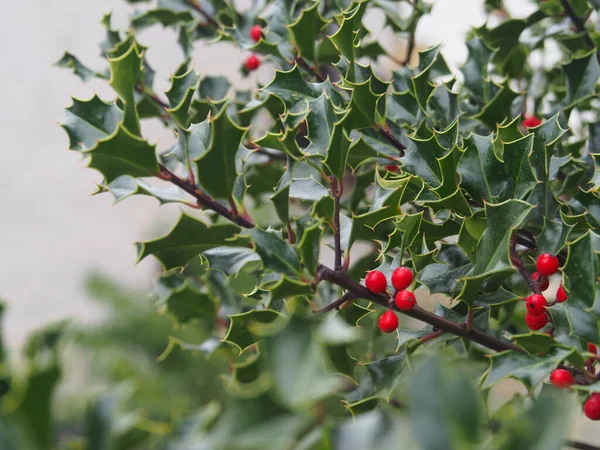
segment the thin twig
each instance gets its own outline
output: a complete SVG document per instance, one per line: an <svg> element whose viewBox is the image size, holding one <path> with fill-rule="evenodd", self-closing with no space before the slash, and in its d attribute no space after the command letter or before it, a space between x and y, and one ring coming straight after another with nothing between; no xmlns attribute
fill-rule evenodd
<svg viewBox="0 0 600 450"><path fill-rule="evenodd" d="M295 60L298 64L301 67L305 70L313 75L320 82L324 82L325 78L319 73L317 69L312 66L302 57L298 55L295 59Z"/></svg>
<svg viewBox="0 0 600 450"><path fill-rule="evenodd" d="M418 340L422 343L424 343L437 338L444 334L446 332L443 330L437 330L423 336Z"/></svg>
<svg viewBox="0 0 600 450"><path fill-rule="evenodd" d="M210 25L217 29L219 28L219 26L217 22L205 11L197 0L186 0L186 3L192 7L201 15L205 18Z"/></svg>
<svg viewBox="0 0 600 450"><path fill-rule="evenodd" d="M542 293L539 283L533 279L531 275L527 270L516 249L517 241L517 237L516 233L513 233L511 238L510 251L510 256L512 264L515 266L523 278L529 286L533 293L538 294Z"/></svg>
<svg viewBox="0 0 600 450"><path fill-rule="evenodd" d="M342 193L342 182L332 175L331 180L331 192L334 199L333 232L334 230L334 267L336 271L343 270L342 261L341 236L340 217L340 200Z"/></svg>
<svg viewBox="0 0 600 450"><path fill-rule="evenodd" d="M569 447L578 450L600 450L600 447L593 445L577 441L568 440L564 443Z"/></svg>
<svg viewBox="0 0 600 450"><path fill-rule="evenodd" d="M595 45L592 39L588 33L585 27L584 21L579 17L569 2L569 0L560 0L564 10L579 32L583 33L583 38L586 44L590 48L594 48Z"/></svg>
<svg viewBox="0 0 600 450"><path fill-rule="evenodd" d="M198 189L187 180L182 179L173 173L163 165L159 165L161 172L160 174L154 174L159 178L170 182L182 189L196 199L197 203L207 209L211 210L244 228L254 228L255 224L250 218L240 215L224 206L213 199L205 193Z"/></svg>
<svg viewBox="0 0 600 450"><path fill-rule="evenodd" d="M335 310L339 310L342 305L347 302L352 301L355 299L354 295L348 291L341 297L337 300L322 308L314 311L312 312L316 314Z"/></svg>
<svg viewBox="0 0 600 450"><path fill-rule="evenodd" d="M392 303L392 307L401 313L431 325L437 329L457 336L466 338L492 350L497 351L513 350L521 353L525 352L522 348L508 341L499 339L489 335L476 329L468 330L460 324L451 321L416 306L409 311L404 311L397 309ZM337 272L332 270L325 266L320 264L318 267L318 274L319 280L327 281L337 285L348 291L356 298L362 298L373 302L387 308L390 307L387 296L372 293L364 286L354 281L344 272Z"/></svg>

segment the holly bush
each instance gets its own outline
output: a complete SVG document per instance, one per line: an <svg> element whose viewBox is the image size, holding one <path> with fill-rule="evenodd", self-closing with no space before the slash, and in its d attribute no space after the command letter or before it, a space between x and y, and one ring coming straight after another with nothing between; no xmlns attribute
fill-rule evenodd
<svg viewBox="0 0 600 450"><path fill-rule="evenodd" d="M598 0L548 0L537 3L532 15L511 19L500 0L485 3L492 20L468 34L466 63L452 71L436 46L418 52L414 31L433 5L422 0L257 0L243 11L225 0L130 0L135 11L126 30L113 29L110 14L103 18L107 38L100 46L107 66L92 70L68 52L58 62L83 80L103 79L115 90L116 101L73 99L62 123L72 149L102 176L96 193L110 193L117 202L138 194L181 205L182 214L167 234L137 245L139 259L154 257L162 269L156 283L159 308L184 326L200 328L214 336L201 343L170 338L164 358L172 351L197 352L197 357L228 360L222 379L223 399L199 407L199 412L169 427L169 449L385 449L394 448L463 449L565 448L569 431L567 399L580 402L589 418L600 419L600 387L596 373L600 292L600 156L598 32L589 24L598 18ZM194 45L232 44L245 53L240 73L254 81L255 89L238 91L224 76L204 76L193 69ZM141 30L158 25L176 32L182 58L165 93L153 90L155 75L147 60ZM384 18L384 27L407 43L401 54L391 54L364 24L365 14L374 11ZM151 119L173 132L177 142L170 148L158 148L142 135L143 122ZM500 408L490 408L489 393L506 378L518 379L523 389ZM253 72L263 64L274 70L271 82L261 86Z"/></svg>

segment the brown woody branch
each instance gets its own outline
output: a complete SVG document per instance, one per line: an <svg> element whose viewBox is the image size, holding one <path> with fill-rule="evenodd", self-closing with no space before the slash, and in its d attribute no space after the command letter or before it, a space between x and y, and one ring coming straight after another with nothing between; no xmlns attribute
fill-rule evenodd
<svg viewBox="0 0 600 450"><path fill-rule="evenodd" d="M186 0L186 3L195 9L210 25L216 29L220 28L219 27L218 23L204 10L200 3L196 0Z"/></svg>
<svg viewBox="0 0 600 450"><path fill-rule="evenodd" d="M562 6L568 16L576 28L583 36L583 38L587 46L591 49L595 47L594 42L585 28L585 24L581 17L579 17L568 0L560 0Z"/></svg>
<svg viewBox="0 0 600 450"><path fill-rule="evenodd" d="M533 293L537 294L541 294L542 291L538 282L532 278L531 274L527 270L516 249L516 246L518 242L516 233L513 233L511 237L510 252L510 258L512 263L517 269L523 278L529 286Z"/></svg>
<svg viewBox="0 0 600 450"><path fill-rule="evenodd" d="M511 350L523 353L524 349L508 341L495 338L480 331L475 329L468 330L462 325L451 321L416 306L411 311L406 311L398 310L392 303L392 306L396 311L431 325L437 329L457 336L466 338L483 346L495 351L500 351ZM368 300L387 308L390 307L389 300L387 296L372 293L365 286L361 285L353 280L344 272L338 272L330 269L325 266L320 264L318 267L318 274L319 280L328 281L337 285L346 290L354 297Z"/></svg>
<svg viewBox="0 0 600 450"><path fill-rule="evenodd" d="M343 270L342 261L341 236L340 215L340 201L343 189L343 181L338 180L335 176L331 175L331 192L334 199L333 229L334 235L334 267L336 271Z"/></svg>
<svg viewBox="0 0 600 450"><path fill-rule="evenodd" d="M196 186L188 180L184 180L173 173L163 165L159 165L161 171L160 174L156 174L157 177L170 182L177 186L196 199L197 204L207 209L211 210L244 228L254 228L255 226L254 222L249 218L243 216L219 203L202 191L196 188Z"/></svg>

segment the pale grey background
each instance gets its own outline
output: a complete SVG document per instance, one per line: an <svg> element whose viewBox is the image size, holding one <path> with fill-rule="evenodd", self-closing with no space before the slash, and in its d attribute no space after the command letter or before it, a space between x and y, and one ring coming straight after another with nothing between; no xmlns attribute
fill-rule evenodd
<svg viewBox="0 0 600 450"><path fill-rule="evenodd" d="M110 195L89 197L100 177L94 171L86 170L76 153L67 151L67 136L57 124L72 96L87 99L96 91L105 99L113 98L110 90L101 81L84 85L68 72L51 68L65 48L93 67L101 67L97 47L105 32L99 22L103 13L113 10L116 28L122 28L131 8L119 0L56 0L52 2L37 0L26 2L10 2L0 16L0 192L0 295L9 305L5 325L9 346L19 347L29 331L53 319L72 317L82 320L94 320L100 314L87 299L81 283L91 270L98 270L127 285L148 291L155 266L149 258L136 266L133 242L149 238L172 222L179 208L175 206L158 207L156 201L137 196L113 207ZM421 21L417 38L420 48L443 41L443 54L454 66L466 57L464 36L471 26L480 26L485 20L481 0L435 0L433 14ZM142 43L151 46L148 55L151 64L159 70L157 90L169 88L168 78L182 59L173 33L152 29L142 34ZM210 47L196 48L195 67L202 74L234 74L245 57L227 44ZM166 149L173 139L151 124L145 128L146 136ZM577 420L574 432L589 441L589 433L598 431L598 425L586 420ZM508 6L513 15L525 16L533 10L533 5L523 0L512 0ZM401 51L402 42L391 40L389 33L384 32L379 37L389 51ZM264 82L270 79L273 69L265 66L257 76ZM375 15L369 18L369 27L377 30L381 18ZM506 386L495 394L499 401L506 398ZM243 84L253 84L251 78Z"/></svg>

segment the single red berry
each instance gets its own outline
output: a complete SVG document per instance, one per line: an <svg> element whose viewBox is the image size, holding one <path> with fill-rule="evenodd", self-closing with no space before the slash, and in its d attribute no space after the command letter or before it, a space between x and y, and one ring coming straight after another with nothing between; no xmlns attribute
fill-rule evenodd
<svg viewBox="0 0 600 450"><path fill-rule="evenodd" d="M532 330L538 330L544 327L549 321L549 320L546 314L541 315L537 316L534 316L530 314L525 314L525 321L528 327Z"/></svg>
<svg viewBox="0 0 600 450"><path fill-rule="evenodd" d="M558 270L559 266L559 262L557 257L548 253L544 253L539 255L536 262L536 266L537 272L541 275L546 276L550 276L554 274Z"/></svg>
<svg viewBox="0 0 600 450"><path fill-rule="evenodd" d="M526 116L522 123L524 127L529 128L537 127L537 126L541 125L542 122L538 117L534 116Z"/></svg>
<svg viewBox="0 0 600 450"><path fill-rule="evenodd" d="M254 42L258 42L261 40L262 36L262 27L259 25L255 25L250 28L250 30L249 35Z"/></svg>
<svg viewBox="0 0 600 450"><path fill-rule="evenodd" d="M549 279L545 276L540 275L537 271L532 274L532 280L537 281L541 291L544 291L548 289L549 285Z"/></svg>
<svg viewBox="0 0 600 450"><path fill-rule="evenodd" d="M260 65L260 60L254 55L250 55L247 59L245 63L245 66L246 70L250 72L256 70Z"/></svg>
<svg viewBox="0 0 600 450"><path fill-rule="evenodd" d="M365 284L368 290L374 293L380 294L386 291L387 285L387 281L385 275L381 272L377 270L374 270L369 272L365 278Z"/></svg>
<svg viewBox="0 0 600 450"><path fill-rule="evenodd" d="M397 267L393 272L391 276L391 280L393 287L397 290L403 290L410 286L413 280L413 274L412 270L407 267Z"/></svg>
<svg viewBox="0 0 600 450"><path fill-rule="evenodd" d="M551 373L550 377L550 381L552 385L560 389L564 389L568 388L573 385L574 381L572 374L568 371L564 369L556 369Z"/></svg>
<svg viewBox="0 0 600 450"><path fill-rule="evenodd" d="M556 295L556 301L560 303L561 303L567 300L568 298L566 291L564 289L562 284L561 284L558 289Z"/></svg>
<svg viewBox="0 0 600 450"><path fill-rule="evenodd" d="M587 417L592 420L600 420L600 394L596 393L592 393L589 397L584 404L584 412Z"/></svg>
<svg viewBox="0 0 600 450"><path fill-rule="evenodd" d="M406 290L401 290L396 293L395 299L395 303L399 310L408 311L412 309L416 304L416 300L414 295L412 291Z"/></svg>
<svg viewBox="0 0 600 450"><path fill-rule="evenodd" d="M400 173L400 168L396 165L385 165L385 169L390 172Z"/></svg>
<svg viewBox="0 0 600 450"><path fill-rule="evenodd" d="M382 314L379 319L378 322L379 329L384 333L391 333L398 328L398 319L395 313L391 310L388 310Z"/></svg>
<svg viewBox="0 0 600 450"><path fill-rule="evenodd" d="M598 352L597 346L595 344L589 343L588 344L587 348L589 353L597 354Z"/></svg>
<svg viewBox="0 0 600 450"><path fill-rule="evenodd" d="M544 296L540 294L534 294L527 297L526 302L527 313L532 316L539 316L545 314L547 302Z"/></svg>

